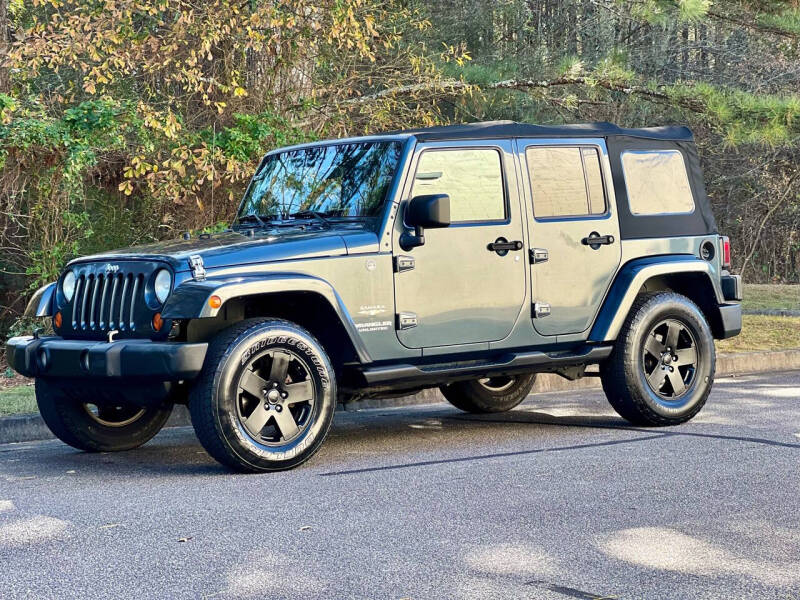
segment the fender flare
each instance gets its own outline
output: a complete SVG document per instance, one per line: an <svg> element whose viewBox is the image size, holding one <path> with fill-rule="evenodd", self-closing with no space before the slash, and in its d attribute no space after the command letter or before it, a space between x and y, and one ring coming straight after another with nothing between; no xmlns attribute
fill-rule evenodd
<svg viewBox="0 0 800 600"><path fill-rule="evenodd" d="M53 315L53 301L56 288L56 281L43 286L36 291L29 301L24 312L24 317L48 317Z"/></svg>
<svg viewBox="0 0 800 600"><path fill-rule="evenodd" d="M344 327L360 361L364 363L371 362L371 358L343 301L333 287L323 279L299 273L272 273L268 274L189 280L179 285L167 301L162 311L163 317L167 319L199 319L216 317L229 300L251 296L289 292L306 292L318 295L328 302ZM219 308L212 308L209 303L210 296L218 296L222 301Z"/></svg>
<svg viewBox="0 0 800 600"><path fill-rule="evenodd" d="M712 264L690 255L663 255L632 260L624 265L618 273L604 301L589 335L589 340L594 342L615 341L641 287L650 279L658 276L696 273L705 274L716 295L716 304L719 305L725 302L719 285L715 283L716 279Z"/></svg>

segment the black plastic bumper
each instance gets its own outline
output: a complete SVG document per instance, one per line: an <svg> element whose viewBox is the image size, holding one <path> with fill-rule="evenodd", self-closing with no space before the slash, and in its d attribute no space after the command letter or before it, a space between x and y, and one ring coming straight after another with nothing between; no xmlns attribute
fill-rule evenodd
<svg viewBox="0 0 800 600"><path fill-rule="evenodd" d="M724 339L736 336L741 332L742 326L742 313L741 304L735 303L733 304L727 304L719 305L721 321L721 335L715 336L719 339Z"/></svg>
<svg viewBox="0 0 800 600"><path fill-rule="evenodd" d="M742 286L742 280L740 275L731 275L726 273L721 276L721 286L724 297L726 301L735 301L739 302L743 299Z"/></svg>
<svg viewBox="0 0 800 600"><path fill-rule="evenodd" d="M22 375L30 377L85 378L145 378L150 381L174 381L194 379L202 368L208 345L204 343L155 342L148 340L121 340L108 343L80 340L67 340L54 336L37 338L26 336L11 338L6 344L6 356L10 367Z"/></svg>

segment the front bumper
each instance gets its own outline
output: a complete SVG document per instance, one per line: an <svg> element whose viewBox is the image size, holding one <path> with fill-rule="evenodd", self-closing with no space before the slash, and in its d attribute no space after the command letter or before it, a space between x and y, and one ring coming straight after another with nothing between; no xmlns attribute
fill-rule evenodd
<svg viewBox="0 0 800 600"><path fill-rule="evenodd" d="M197 376L202 368L208 347L207 343L156 342L149 340L125 340L106 342L79 340L68 340L55 336L37 338L29 336L10 338L6 344L6 356L10 367L22 375L29 377L146 379L151 382L190 380Z"/></svg>

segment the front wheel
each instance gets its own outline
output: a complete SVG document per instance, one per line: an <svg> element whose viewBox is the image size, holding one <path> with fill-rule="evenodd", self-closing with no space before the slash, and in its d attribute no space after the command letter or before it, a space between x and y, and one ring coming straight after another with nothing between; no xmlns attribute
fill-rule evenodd
<svg viewBox="0 0 800 600"><path fill-rule="evenodd" d="M147 442L159 432L166 422L172 411L172 404L166 404L156 407L143 408L122 402L115 404L106 402L94 405L90 399L92 394L86 393L85 398L76 393L67 394L56 384L40 378L35 381L36 400L41 416L52 433L63 442L75 448L89 452L106 452L130 450Z"/></svg>
<svg viewBox="0 0 800 600"><path fill-rule="evenodd" d="M334 372L324 348L308 331L293 323L276 319L252 319L235 325L218 334L211 342L203 369L190 393L190 410L193 426L202 446L219 462L238 471L249 472L277 471L295 467L307 460L319 449L331 426L336 402L336 381Z"/></svg>
<svg viewBox="0 0 800 600"><path fill-rule="evenodd" d="M536 373L527 375L490 377L474 380L462 381L440 386L440 390L447 400L456 407L466 412L481 414L504 412L512 409L521 403L528 395L536 380Z"/></svg>
<svg viewBox="0 0 800 600"><path fill-rule="evenodd" d="M633 424L654 426L673 425L688 421L702 409L712 388L715 371L715 350L713 337L702 311L690 300L684 296L669 292L639 295L622 329L610 357L601 367L601 381L608 400L617 413Z"/></svg>

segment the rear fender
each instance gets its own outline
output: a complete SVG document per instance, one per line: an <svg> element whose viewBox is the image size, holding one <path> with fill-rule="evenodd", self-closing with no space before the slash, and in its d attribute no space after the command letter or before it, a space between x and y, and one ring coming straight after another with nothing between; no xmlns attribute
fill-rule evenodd
<svg viewBox="0 0 800 600"><path fill-rule="evenodd" d="M615 340L640 290L649 280L682 274L698 274L703 277L707 277L715 296L715 310L719 310L718 306L725 302L712 266L707 262L688 255L666 255L636 259L628 262L619 271L608 293L589 336L589 340L597 342ZM707 315L714 318L718 315Z"/></svg>

